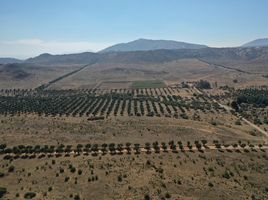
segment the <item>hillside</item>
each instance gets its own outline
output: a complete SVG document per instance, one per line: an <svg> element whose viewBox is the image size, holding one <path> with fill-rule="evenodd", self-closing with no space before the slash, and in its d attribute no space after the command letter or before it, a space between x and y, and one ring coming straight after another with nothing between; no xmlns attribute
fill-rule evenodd
<svg viewBox="0 0 268 200"><path fill-rule="evenodd" d="M126 43L122 43L114 45L105 49L101 51L102 53L109 52L117 52L136 51L146 51L150 50L167 49L197 49L204 48L208 47L204 45L194 44L188 43L175 41L169 40L155 40L143 39L140 39Z"/></svg>
<svg viewBox="0 0 268 200"><path fill-rule="evenodd" d="M244 47L267 47L268 45L268 38L264 38L260 39L257 39L253 41L247 43L241 46Z"/></svg>
<svg viewBox="0 0 268 200"><path fill-rule="evenodd" d="M171 61L181 59L190 59L194 58L207 59L234 60L256 60L260 61L268 59L268 48L263 47L261 48L213 48L191 49L181 49L169 50L165 49L146 51L117 52L112 52L103 54L101 53L92 53L88 52L75 54L53 55L49 54L42 54L36 57L28 59L24 62L28 63L49 64L81 64L106 63L104 62L113 63L158 63Z"/></svg>
<svg viewBox="0 0 268 200"><path fill-rule="evenodd" d="M20 63L24 61L14 58L0 58L0 64L4 64L15 63Z"/></svg>
<svg viewBox="0 0 268 200"><path fill-rule="evenodd" d="M99 55L95 53L88 52L84 52L84 53L71 54L57 55L53 55L46 53L40 55L36 57L27 59L25 62L28 63L35 63L51 65L52 64L87 64L95 62L98 59Z"/></svg>

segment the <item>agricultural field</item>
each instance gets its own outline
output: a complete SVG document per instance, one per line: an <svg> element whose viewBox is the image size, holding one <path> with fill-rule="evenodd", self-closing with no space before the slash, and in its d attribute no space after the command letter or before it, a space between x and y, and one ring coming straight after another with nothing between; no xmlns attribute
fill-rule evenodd
<svg viewBox="0 0 268 200"><path fill-rule="evenodd" d="M0 200L268 200L268 42L267 13L268 1L203 1L199 3L188 1L88 1L82 0L59 2L48 0L41 3L14 0L0 2L0 19L1 25L0 38ZM126 40L139 36L133 41Z"/></svg>
<svg viewBox="0 0 268 200"><path fill-rule="evenodd" d="M149 80L145 81L138 81L132 82L134 83L130 86L133 88L161 88L166 86L164 82L159 80Z"/></svg>
<svg viewBox="0 0 268 200"><path fill-rule="evenodd" d="M2 161L0 170L2 193L8 199L116 199L216 199L268 199L267 179L262 177L267 177L268 155L263 146L254 147L250 144L237 143L233 145L233 150L229 145L221 146L215 145L219 149L210 149L207 144L200 146L198 151L191 145L179 142L162 144L153 143L151 147L149 142L145 144L146 151L142 151L141 147L136 148L137 144L130 143L119 145L112 144L100 145L78 145L74 147L61 145L57 147L35 146L19 146L13 148L14 156L2 152L0 156ZM8 152L9 147L5 147L3 151Z"/></svg>
<svg viewBox="0 0 268 200"><path fill-rule="evenodd" d="M239 89L235 90L234 88L224 88L223 93L219 94L213 96L214 99L216 99L224 104L227 104L231 106L238 112L240 116L245 118L249 120L256 125L262 127L266 132L268 128L268 108L267 110L268 102L268 87L266 86L257 86L259 87L254 86L256 87L251 87Z"/></svg>
<svg viewBox="0 0 268 200"><path fill-rule="evenodd" d="M0 194L6 199L159 199L266 199L268 195L267 180L260 177L267 177L268 151L266 131L266 87L246 89L239 89L224 87L212 87L207 81L193 82L183 82L167 86L163 85L159 86L162 82L135 82L137 88L131 88L111 89L107 87L91 89L83 89L53 90L49 88L39 87L35 89L0 89L0 157L1 161L0 170ZM261 124L256 123L256 118L260 119ZM245 115L242 110L247 113L257 113ZM114 84L125 84L119 81ZM244 101L243 95L249 98ZM248 119L249 123L242 119Z"/></svg>

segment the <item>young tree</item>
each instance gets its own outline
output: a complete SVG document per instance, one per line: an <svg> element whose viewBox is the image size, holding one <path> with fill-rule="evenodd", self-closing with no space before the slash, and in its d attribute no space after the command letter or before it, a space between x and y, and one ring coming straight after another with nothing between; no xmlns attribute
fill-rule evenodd
<svg viewBox="0 0 268 200"><path fill-rule="evenodd" d="M146 142L145 144L145 148L147 151L147 153L150 153L151 147L149 142Z"/></svg>
<svg viewBox="0 0 268 200"><path fill-rule="evenodd" d="M136 154L139 154L140 152L140 144L134 144L134 149L136 152Z"/></svg>
<svg viewBox="0 0 268 200"><path fill-rule="evenodd" d="M167 152L167 148L168 148L165 142L163 142L161 143L163 151L166 152Z"/></svg>
<svg viewBox="0 0 268 200"><path fill-rule="evenodd" d="M131 143L127 142L126 145L127 154L130 154L131 150Z"/></svg>
<svg viewBox="0 0 268 200"><path fill-rule="evenodd" d="M111 154L115 154L116 152L115 145L116 144L113 143L109 144L109 150Z"/></svg>

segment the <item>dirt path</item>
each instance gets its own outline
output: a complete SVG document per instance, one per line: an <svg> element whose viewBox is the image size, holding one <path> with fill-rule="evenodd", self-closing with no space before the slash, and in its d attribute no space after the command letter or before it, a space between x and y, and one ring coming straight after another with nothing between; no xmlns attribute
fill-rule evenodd
<svg viewBox="0 0 268 200"><path fill-rule="evenodd" d="M257 75L261 74L259 73L250 72L235 68L219 64L211 63L207 61L203 60L199 58L197 58L199 61L207 64L211 66L219 67L222 68L234 71L241 73L250 74L259 74Z"/></svg>
<svg viewBox="0 0 268 200"><path fill-rule="evenodd" d="M257 130L263 134L263 135L267 137L266 141L268 138L268 133L264 130L259 127L246 119L247 118L242 117L239 113L235 112L235 110L228 106L221 104L215 100L214 101L216 102L222 107L229 111L232 111L236 113L237 117L238 117L249 125L253 128Z"/></svg>
<svg viewBox="0 0 268 200"><path fill-rule="evenodd" d="M81 71L89 66L91 66L93 64L95 63L84 65L78 69L75 70L61 76L60 76L57 78L53 80L52 80L46 84L44 84L36 88L36 89L41 90L43 90L49 87L53 84L55 84L55 83L64 79L77 73Z"/></svg>
<svg viewBox="0 0 268 200"><path fill-rule="evenodd" d="M268 132L267 132L256 125L249 121L243 117L237 112L232 108L230 106L224 105L220 103L214 99L212 99L212 101L218 104L219 104L219 106L225 109L230 112L233 111L231 112L235 112L236 116L238 117L250 126L255 129L262 133L265 137L266 138L264 138L267 143L268 141ZM194 88L199 94L203 94L200 90L194 87Z"/></svg>

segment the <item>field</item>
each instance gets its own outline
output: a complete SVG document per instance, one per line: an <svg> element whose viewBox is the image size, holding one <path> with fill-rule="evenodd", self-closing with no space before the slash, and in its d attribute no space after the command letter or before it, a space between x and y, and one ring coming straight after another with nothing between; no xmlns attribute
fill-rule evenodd
<svg viewBox="0 0 268 200"><path fill-rule="evenodd" d="M49 90L40 88L33 90L21 89L0 91L0 121L1 125L0 136L1 141L0 150L1 166L0 170L1 188L4 199L64 199L190 199L266 199L268 195L267 180L262 178L268 175L268 163L266 126L266 87L246 89L221 88L205 89L198 88L207 86L207 82L191 82L162 87L152 87L162 82L136 82L136 88L120 89ZM235 108L220 106L234 104L230 102L240 99L245 94L250 94L254 97L238 103L244 112L254 111L258 113L252 119ZM255 129L254 123L263 130ZM250 122L243 121L242 117L247 118ZM253 104L256 100L259 104Z"/></svg>
<svg viewBox="0 0 268 200"><path fill-rule="evenodd" d="M267 178L267 173L268 157L267 153L260 150L244 152L245 151L226 151L220 152L211 150L203 153L199 152L185 152L171 153L173 152L129 154L93 156L80 154L65 156L61 154L56 155L44 156L40 158L19 158L12 160L1 160L2 167L1 172L5 174L1 178L1 187L8 187L8 192L5 197L8 199L23 199L27 196L33 195L35 199L268 199Z"/></svg>
<svg viewBox="0 0 268 200"><path fill-rule="evenodd" d="M193 59L182 59L162 63L114 63L102 62L89 65L61 65L49 66L33 65L24 67L16 66L11 70L7 70L5 65L0 68L1 83L0 96L0 196L4 199L140 199L184 199L268 199L267 179L263 178L268 176L267 131L268 127L267 114L267 79L263 75L266 69L259 63L254 71L249 63L239 67L244 63Z"/></svg>
<svg viewBox="0 0 268 200"><path fill-rule="evenodd" d="M134 83L130 86L133 88L161 88L166 86L164 82L163 81L155 80L148 80L146 81L138 81L132 82Z"/></svg>

